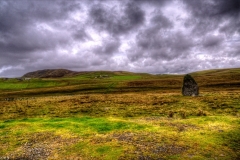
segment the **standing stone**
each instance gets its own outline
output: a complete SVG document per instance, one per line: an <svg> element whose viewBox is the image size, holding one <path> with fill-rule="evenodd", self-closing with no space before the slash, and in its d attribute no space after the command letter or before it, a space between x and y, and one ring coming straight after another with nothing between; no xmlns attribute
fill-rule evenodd
<svg viewBox="0 0 240 160"><path fill-rule="evenodd" d="M182 90L182 94L185 96L197 96L199 93L199 88L196 82L191 76L187 74L187 75L184 76Z"/></svg>

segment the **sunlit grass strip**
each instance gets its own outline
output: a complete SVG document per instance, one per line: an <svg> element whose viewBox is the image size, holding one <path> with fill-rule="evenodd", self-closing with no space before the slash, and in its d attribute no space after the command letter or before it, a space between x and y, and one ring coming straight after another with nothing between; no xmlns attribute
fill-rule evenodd
<svg viewBox="0 0 240 160"><path fill-rule="evenodd" d="M48 131L57 132L61 130L81 135L92 133L104 133L111 132L117 130L143 130L150 127L150 126L119 120L113 120L106 118L101 118L81 117L77 117L73 118L33 118L18 120L9 120L1 122L0 128L4 130L12 129L12 133L14 134L20 130L25 133L29 132L35 132Z"/></svg>
<svg viewBox="0 0 240 160"><path fill-rule="evenodd" d="M239 137L237 127L239 123L239 119L231 116L222 117L218 116L202 117L183 119L157 118L150 121L142 118L128 118L126 119L110 117L100 118L88 117L57 118L32 118L17 120L8 120L0 122L0 135L2 146L6 146L0 154L2 155L20 146L28 141L26 135L30 135L38 133L53 133L62 137L68 138L75 137L79 137L81 140L68 149L66 149L65 156L73 155L77 156L80 151L83 157L92 157L106 159L117 158L129 149L135 146L134 143L140 143L153 142L156 147L159 145L167 145L179 147L183 146L185 151L181 155L177 156L169 155L166 153L165 157L182 157L192 155L196 158L203 159L207 157L213 157L221 154L228 158L236 156L230 148L236 149L239 148L237 142L240 138ZM122 142L110 137L115 134L123 135L127 133L133 134L132 140L128 143ZM115 154L114 150L108 148L113 148L117 151ZM232 143L234 139L237 143ZM156 136L159 138L154 138ZM165 149L170 149L165 147Z"/></svg>

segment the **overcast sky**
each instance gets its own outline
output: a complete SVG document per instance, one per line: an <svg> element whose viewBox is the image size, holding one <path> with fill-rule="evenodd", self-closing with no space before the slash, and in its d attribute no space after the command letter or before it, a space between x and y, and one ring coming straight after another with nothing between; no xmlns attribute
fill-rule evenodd
<svg viewBox="0 0 240 160"><path fill-rule="evenodd" d="M77 71L108 70L122 70L136 72L161 73L188 73L193 71L217 68L233 68L240 67L240 0L0 0L0 77L10 77L21 76L26 72L44 69L55 69L62 68Z"/></svg>

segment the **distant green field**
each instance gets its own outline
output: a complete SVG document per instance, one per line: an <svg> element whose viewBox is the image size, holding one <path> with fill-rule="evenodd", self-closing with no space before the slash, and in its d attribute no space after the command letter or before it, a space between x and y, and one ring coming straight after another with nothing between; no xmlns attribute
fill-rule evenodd
<svg viewBox="0 0 240 160"><path fill-rule="evenodd" d="M141 76L135 75L128 75L124 76L115 76L109 78L112 80L134 80L141 79Z"/></svg>
<svg viewBox="0 0 240 160"><path fill-rule="evenodd" d="M55 80L44 80L34 79L27 81L23 81L11 80L12 79L8 80L0 81L0 90L17 90L22 89L39 88L51 87L62 86L67 85L67 82L63 81Z"/></svg>
<svg viewBox="0 0 240 160"><path fill-rule="evenodd" d="M91 73L93 72L79 75L69 78L64 78L67 79L74 79L83 80L94 79L109 80L109 79L112 80L134 80L139 79L143 76L140 75L137 75L128 73L127 72L125 76L124 73L118 74L120 73L108 72L95 72Z"/></svg>
<svg viewBox="0 0 240 160"><path fill-rule="evenodd" d="M141 75L116 75L112 73L107 75L107 77L100 77L105 74L101 73L103 72L97 73L99 72L95 73L87 73L85 74L72 77L62 78L57 78L53 79L53 78L38 79L24 80L20 80L22 81L13 78L11 79L6 80L0 79L0 90L15 90L41 88L57 87L62 86L76 85L80 85L85 84L83 85L89 84L90 87L92 83L93 85L100 84L98 85L103 86L102 84L104 83L109 83L109 85L107 84L106 87L111 86L112 82L121 81L127 81L141 79Z"/></svg>

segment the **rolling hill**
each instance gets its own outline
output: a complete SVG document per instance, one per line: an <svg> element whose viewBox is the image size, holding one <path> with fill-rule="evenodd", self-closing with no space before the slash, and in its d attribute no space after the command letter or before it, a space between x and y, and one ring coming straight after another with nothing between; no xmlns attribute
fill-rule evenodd
<svg viewBox="0 0 240 160"><path fill-rule="evenodd" d="M153 75L146 73L136 73L125 71L83 71L77 72L79 71L73 71L65 69L46 69L42 70L39 70L31 72L26 73L21 77L36 78L56 78L69 77L73 77L81 75L90 75L94 76L99 75L107 75L111 76L118 75L137 75L148 76L152 78L155 77L163 77L172 78L182 76L181 74L161 74ZM234 79L239 80L240 78L240 68L231 68L227 69L216 69L199 71L188 73L189 74L195 77L215 77L218 79L221 77L227 79Z"/></svg>
<svg viewBox="0 0 240 160"><path fill-rule="evenodd" d="M22 76L24 78L56 78L69 77L73 77L81 75L95 76L106 75L110 76L117 75L131 75L135 74L135 73L124 71L80 71L80 72L68 70L66 69L45 69L43 70L39 70L27 73Z"/></svg>
<svg viewBox="0 0 240 160"><path fill-rule="evenodd" d="M46 69L44 70L40 70L27 73L22 76L22 77L33 78L56 78L68 76L72 76L78 74L78 72L68 70L64 69Z"/></svg>

